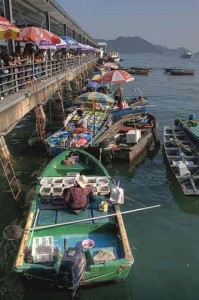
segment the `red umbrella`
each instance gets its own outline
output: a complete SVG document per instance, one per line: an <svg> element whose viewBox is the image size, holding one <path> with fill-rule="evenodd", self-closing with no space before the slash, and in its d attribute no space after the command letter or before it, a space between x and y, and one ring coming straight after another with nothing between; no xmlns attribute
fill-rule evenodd
<svg viewBox="0 0 199 300"><path fill-rule="evenodd" d="M18 28L12 23L8 20L1 16L0 17L0 39L16 39L17 36L19 32L19 28Z"/></svg>
<svg viewBox="0 0 199 300"><path fill-rule="evenodd" d="M129 82L134 80L134 77L130 74L127 72L123 70L113 70L115 71L110 71L101 76L98 82L107 82L113 84L119 84Z"/></svg>
<svg viewBox="0 0 199 300"><path fill-rule="evenodd" d="M34 43L42 41L51 42L55 44L59 44L61 41L61 39L56 35L42 28L34 27L27 27L23 28L20 28L20 32L18 37L17 40L19 41L28 42L32 42Z"/></svg>

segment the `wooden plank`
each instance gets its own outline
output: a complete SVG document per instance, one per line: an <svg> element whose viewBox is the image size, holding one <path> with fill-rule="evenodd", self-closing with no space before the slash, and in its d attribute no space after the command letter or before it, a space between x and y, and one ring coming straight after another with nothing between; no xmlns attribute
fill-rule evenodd
<svg viewBox="0 0 199 300"><path fill-rule="evenodd" d="M26 243L28 239L28 237L33 220L34 213L32 212L31 212L28 217L26 224L26 226L24 230L24 233L22 238L20 247L18 253L15 265L17 268L21 266L23 264L24 260L24 253L26 245Z"/></svg>
<svg viewBox="0 0 199 300"><path fill-rule="evenodd" d="M129 243L126 231L123 220L123 218L120 211L117 207L115 207L117 219L119 227L119 228L121 239L123 246L125 258L126 259L133 262L134 261L131 249Z"/></svg>

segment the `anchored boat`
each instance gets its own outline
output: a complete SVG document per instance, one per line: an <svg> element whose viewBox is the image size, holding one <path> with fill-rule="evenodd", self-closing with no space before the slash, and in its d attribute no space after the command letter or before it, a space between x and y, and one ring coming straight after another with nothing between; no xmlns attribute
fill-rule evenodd
<svg viewBox="0 0 199 300"><path fill-rule="evenodd" d="M122 214L120 210L119 204L123 202L123 190L115 185L107 171L100 162L82 149L72 148L65 151L51 161L44 170L37 184L31 207L15 264L15 271L22 274L27 278L47 282L54 286L62 286L74 292L80 286L85 286L95 284L120 281L125 280L130 271L132 265L134 261L123 221ZM89 204L86 209L78 214L73 214L65 204L64 197L64 191L74 185L77 174L85 175L88 180L88 184L93 186L93 196L89 200ZM63 164L68 157L73 157L73 164L69 165Z"/></svg>
<svg viewBox="0 0 199 300"><path fill-rule="evenodd" d="M124 117L120 120L114 124L105 132L96 139L94 145L93 143L94 148L99 147L97 148L100 152L100 154L105 162L110 156L114 159L119 160L117 159L128 160L131 164L135 161L146 148L146 147L152 140L153 137L157 145L158 141L156 129L158 124L154 115L147 113L142 113L138 114L131 114Z"/></svg>
<svg viewBox="0 0 199 300"><path fill-rule="evenodd" d="M164 149L167 160L169 165L181 188L185 195L190 195L195 196L199 195L199 154L191 141L184 130L178 126L172 127L164 127Z"/></svg>

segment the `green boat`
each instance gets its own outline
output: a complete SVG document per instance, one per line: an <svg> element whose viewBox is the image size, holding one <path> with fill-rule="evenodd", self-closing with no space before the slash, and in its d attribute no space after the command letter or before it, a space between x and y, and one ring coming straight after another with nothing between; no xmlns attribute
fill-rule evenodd
<svg viewBox="0 0 199 300"><path fill-rule="evenodd" d="M175 120L175 125L178 126L184 130L194 142L198 145L199 143L199 119L194 116L195 115L190 115L188 119L179 118Z"/></svg>
<svg viewBox="0 0 199 300"><path fill-rule="evenodd" d="M116 282L125 280L130 271L132 265L134 261L123 221L122 215L119 204L121 199L114 196L117 189L114 182L107 171L99 161L90 154L81 149L72 148L63 152L52 160L44 170L39 179L35 192L18 253L15 264L15 271L22 274L28 279L34 279L31 281L48 282L54 286L61 286L70 290L74 291L80 286L86 286L111 282ZM93 186L93 195L86 209L78 214L73 213L65 206L63 191L73 185L78 174L87 176L88 184ZM69 165L65 165L66 157L73 159L73 164ZM101 211L102 203L108 205L108 210Z"/></svg>

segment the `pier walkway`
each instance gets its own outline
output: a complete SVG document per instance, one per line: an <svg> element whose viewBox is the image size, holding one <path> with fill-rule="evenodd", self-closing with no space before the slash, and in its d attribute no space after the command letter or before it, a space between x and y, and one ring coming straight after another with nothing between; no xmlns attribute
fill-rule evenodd
<svg viewBox="0 0 199 300"><path fill-rule="evenodd" d="M0 136L5 135L28 113L39 104L43 104L58 91L60 91L65 83L67 85L74 80L81 81L86 80L88 75L93 69L96 63L97 59L95 55L91 55L87 56L79 56L72 58L55 61L46 61L46 63L34 65L21 65L18 67L6 67L7 72L1 76L0 87ZM0 67L0 72L3 71Z"/></svg>

